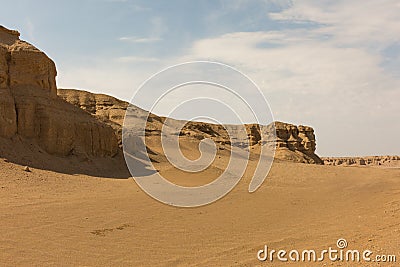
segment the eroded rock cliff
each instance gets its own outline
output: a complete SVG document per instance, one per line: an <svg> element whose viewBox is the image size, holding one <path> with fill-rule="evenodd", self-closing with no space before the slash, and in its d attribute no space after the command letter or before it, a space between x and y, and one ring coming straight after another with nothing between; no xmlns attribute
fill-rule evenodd
<svg viewBox="0 0 400 267"><path fill-rule="evenodd" d="M88 92L80 90L66 89L58 89L58 96L77 107L93 115L100 120L113 128L116 134L118 140L118 144L121 145L122 139L122 127L126 110L128 106L128 103L107 95L101 94L95 94Z"/></svg>
<svg viewBox="0 0 400 267"><path fill-rule="evenodd" d="M118 151L118 144L115 132L110 126L103 123L81 110L57 97L56 80L56 68L54 63L47 55L28 43L19 39L19 32L0 27L0 137L7 138L19 137L36 142L49 153L66 156L71 154L89 156L114 156Z"/></svg>
<svg viewBox="0 0 400 267"><path fill-rule="evenodd" d="M315 154L316 146L316 139L314 133L314 131L312 127L300 125L298 126L291 124L280 122L275 122L276 136L277 137L276 144L277 147L276 152L276 157L283 159L297 162L310 163L323 164L323 161Z"/></svg>
<svg viewBox="0 0 400 267"><path fill-rule="evenodd" d="M245 133L239 134L231 140L227 132L224 127L238 134L240 126L236 125L219 125L200 122L187 122L179 134L188 138L200 140L204 138L210 138L220 145L231 145L239 147L247 147L249 143L253 147L266 145L270 142L275 141L276 147L275 157L279 159L304 163L308 163L323 164L322 160L315 154L316 143L314 131L311 127L305 126L296 126L291 124L280 122L276 122L272 125L265 126L254 124L245 125L246 129ZM102 94L95 94L84 91L69 89L58 89L58 95L65 100L95 116L113 127L118 134L120 144L122 129L125 113L129 103L117 99L113 97ZM146 133L147 136L160 136L163 123L165 118L150 114L147 124ZM147 112L136 107L137 111L135 113L137 118L146 118ZM276 139L273 140L268 138L262 140L261 136L271 137L272 126L276 128ZM174 120L169 121L173 124Z"/></svg>

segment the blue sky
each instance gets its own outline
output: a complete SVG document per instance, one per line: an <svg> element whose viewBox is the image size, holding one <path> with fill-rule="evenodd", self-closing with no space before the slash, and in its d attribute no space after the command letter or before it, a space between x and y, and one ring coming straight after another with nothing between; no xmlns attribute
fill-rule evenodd
<svg viewBox="0 0 400 267"><path fill-rule="evenodd" d="M321 155L355 155L400 154L400 145L397 140L400 129L399 109L400 89L400 3L395 0L349 0L327 1L323 0L283 1L274 0L186 1L89 0L77 1L1 1L0 24L20 31L22 39L32 43L45 52L56 62L58 73L57 81L60 88L76 88L109 94L127 100L131 99L134 90L151 75L168 66L191 60L213 60L231 65L245 73L258 84L271 106L275 119L288 122L313 126L317 136L317 152Z"/></svg>

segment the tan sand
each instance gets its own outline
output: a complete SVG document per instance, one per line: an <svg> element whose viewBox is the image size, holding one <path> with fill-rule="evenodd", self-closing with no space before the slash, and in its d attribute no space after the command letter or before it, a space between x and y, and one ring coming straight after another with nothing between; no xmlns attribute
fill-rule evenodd
<svg viewBox="0 0 400 267"><path fill-rule="evenodd" d="M0 214L1 218L0 239L0 265L11 266L51 265L56 266L76 265L82 266L271 266L271 263L257 261L256 253L266 245L274 249L324 249L330 246L335 248L337 239L346 238L350 249L368 249L381 254L396 254L399 261L400 223L400 170L371 168L324 166L279 162L275 163L267 179L257 192L251 194L247 192L249 177L244 177L237 187L223 199L207 206L187 209L168 206L154 200L141 191L132 178L128 179L97 178L92 176L67 174L32 168L30 173L23 171L23 166L0 160ZM324 264L338 266L358 266L344 262L331 263L327 259ZM184 181L188 179L176 172L175 179ZM273 266L283 266L292 264L274 261ZM376 266L376 263L364 263L359 266ZM300 266L309 266L310 263L291 263ZM314 264L321 267L323 262Z"/></svg>

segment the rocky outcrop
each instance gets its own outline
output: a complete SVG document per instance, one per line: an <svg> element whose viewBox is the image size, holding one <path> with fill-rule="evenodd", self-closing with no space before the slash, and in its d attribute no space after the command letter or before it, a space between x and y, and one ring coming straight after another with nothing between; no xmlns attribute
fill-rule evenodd
<svg viewBox="0 0 400 267"><path fill-rule="evenodd" d="M323 161L315 154L316 146L316 140L313 128L308 126L301 125L297 126L291 124L280 122L275 122L276 136L276 156L279 158L298 162L309 163L323 164Z"/></svg>
<svg viewBox="0 0 400 267"><path fill-rule="evenodd" d="M47 55L28 43L19 39L19 33L0 26L0 137L9 138L16 136L37 142L49 153L66 156L71 154L89 156L114 156L118 151L117 137L113 129L90 115L57 97L56 80L56 68L54 63Z"/></svg>
<svg viewBox="0 0 400 267"><path fill-rule="evenodd" d="M232 140L232 145L237 147L258 146L269 145L275 142L276 148L275 157L283 160L287 160L296 162L322 164L322 160L315 154L316 143L314 131L311 127L305 126L296 126L291 124L275 121L273 125L267 125L249 124L245 125L247 134L238 135ZM231 144L231 141L227 132L224 127L234 132L238 132L239 125L217 125L198 122L190 122L182 129L182 134L188 136L193 136L199 139L210 138L220 144ZM275 137L271 134L275 126L276 135Z"/></svg>
<svg viewBox="0 0 400 267"><path fill-rule="evenodd" d="M123 125L124 118L126 110L129 104L126 102L110 96L102 94L96 94L80 90L68 89L58 89L57 93L59 97L72 104L92 114L105 121L110 121L115 123L119 125Z"/></svg>
<svg viewBox="0 0 400 267"><path fill-rule="evenodd" d="M121 145L122 141L122 127L126 110L128 106L128 103L107 95L101 94L95 94L88 92L80 90L66 89L58 89L57 93L59 97L79 108L93 115L100 120L113 128L116 133L118 140L118 144Z"/></svg>
<svg viewBox="0 0 400 267"><path fill-rule="evenodd" d="M200 122L187 122L179 134L182 136L199 140L206 138L210 138L220 145L231 145L239 147L270 145L274 140L276 144L276 158L297 162L322 164L322 160L315 154L316 144L314 131L311 127L305 126L296 126L291 124L280 122L276 122L272 125L265 126L254 124L249 124L245 125L246 131L242 134L240 130L241 126L235 125L219 125ZM69 89L59 89L58 92L59 97L97 117L114 128L118 134L120 144L121 142L121 134L125 113L129 103L117 99L113 97L102 94L95 94L84 91ZM150 114L147 124L146 132L146 136L159 136L165 118ZM137 112L131 112L138 118L146 118L147 112L136 107ZM231 140L226 129L238 134ZM274 126L276 130L276 139L272 139L271 133ZM262 136L267 137L263 141ZM173 124L174 120L169 121Z"/></svg>
<svg viewBox="0 0 400 267"><path fill-rule="evenodd" d="M400 156L369 156L365 157L325 157L321 159L323 160L325 165L344 166L379 166L396 167L400 167Z"/></svg>

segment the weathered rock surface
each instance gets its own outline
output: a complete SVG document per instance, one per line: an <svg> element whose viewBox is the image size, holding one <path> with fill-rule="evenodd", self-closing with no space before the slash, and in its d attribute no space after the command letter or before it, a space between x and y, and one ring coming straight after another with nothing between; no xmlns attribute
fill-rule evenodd
<svg viewBox="0 0 400 267"><path fill-rule="evenodd" d="M246 131L242 133L239 130L242 126L234 125L219 125L200 122L187 122L179 134L191 138L199 140L206 138L212 139L217 143L221 145L231 145L239 147L256 146L266 145L275 141L277 150L275 156L280 159L297 162L322 164L322 160L315 154L316 144L314 131L311 127L305 126L297 126L281 122L275 122L274 126L276 130L276 140L269 139L273 125L263 126L252 124L245 125ZM65 100L95 116L113 127L118 134L119 142L121 142L121 134L125 113L129 103L117 99L113 97L102 94L95 94L83 91L70 89L58 89L58 95ZM159 136L164 122L165 118L150 114L147 124L146 131L146 136ZM136 107L136 111L131 113L135 115L137 119L145 119L148 112ZM227 131L223 128L225 127L236 133L240 133L231 141ZM169 120L170 126L173 126L175 120ZM265 140L261 141L261 136L268 136Z"/></svg>
<svg viewBox="0 0 400 267"><path fill-rule="evenodd" d="M375 166L400 167L400 156L368 156L366 157L327 157L321 158L324 162L325 165L344 166Z"/></svg>
<svg viewBox="0 0 400 267"><path fill-rule="evenodd" d="M57 93L59 97L72 104L92 114L105 121L110 121L115 123L119 125L123 125L124 118L126 110L129 104L114 97L102 94L96 94L80 90L68 89L58 89Z"/></svg>
<svg viewBox="0 0 400 267"><path fill-rule="evenodd" d="M66 156L71 154L89 156L114 156L118 151L118 144L115 132L110 126L105 124L81 110L57 97L56 80L56 68L54 62L45 54L30 44L19 39L19 33L0 26L0 137L9 138L16 136L38 142L48 153Z"/></svg>
<svg viewBox="0 0 400 267"><path fill-rule="evenodd" d="M122 141L122 127L126 110L128 106L128 103L107 95L101 94L95 94L88 92L79 90L67 89L58 89L57 93L59 97L79 108L93 115L100 120L113 128L116 133L118 140L118 144L121 145Z"/></svg>
<svg viewBox="0 0 400 267"><path fill-rule="evenodd" d="M246 133L237 135L232 141L232 145L237 147L256 146L261 146L268 145L275 143L276 148L275 157L279 159L297 162L322 164L322 160L315 154L316 144L314 130L310 127L301 125L297 126L290 124L276 121L273 125L266 125L249 124L245 125ZM183 128L182 133L186 135L190 135L200 139L205 138L210 138L221 144L230 144L231 142L228 134L224 127L238 133L240 126L234 125L216 125L198 122L190 122ZM275 126L276 136L270 135Z"/></svg>
<svg viewBox="0 0 400 267"><path fill-rule="evenodd" d="M276 152L276 157L279 158L299 162L310 163L323 164L323 161L315 154L316 146L316 140L313 128L308 126L301 125L297 126L291 124L280 122L275 122L276 136L277 137L276 144L277 147Z"/></svg>

